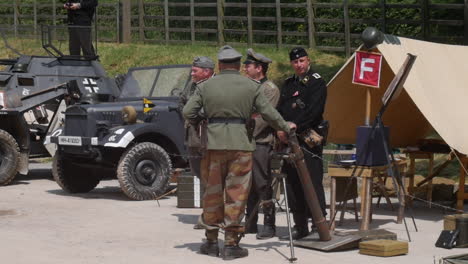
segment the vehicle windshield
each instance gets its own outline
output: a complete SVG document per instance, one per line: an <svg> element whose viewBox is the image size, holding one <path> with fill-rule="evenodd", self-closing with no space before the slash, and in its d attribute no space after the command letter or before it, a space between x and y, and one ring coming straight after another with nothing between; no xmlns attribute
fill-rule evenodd
<svg viewBox="0 0 468 264"><path fill-rule="evenodd" d="M136 68L130 69L123 83L120 98L149 97L161 97L174 96L180 94L188 84L190 80L190 73L191 69L190 65L176 65L172 66L167 66L143 68Z"/></svg>

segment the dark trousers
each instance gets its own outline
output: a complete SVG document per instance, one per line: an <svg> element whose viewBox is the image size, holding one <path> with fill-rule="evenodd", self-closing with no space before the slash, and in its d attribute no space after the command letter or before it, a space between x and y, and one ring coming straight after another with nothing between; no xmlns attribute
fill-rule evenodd
<svg viewBox="0 0 468 264"><path fill-rule="evenodd" d="M189 161L190 166L192 174L193 175L198 177L199 178L201 177L200 172L200 166L202 158L202 155L200 151L200 148L190 147L188 147Z"/></svg>
<svg viewBox="0 0 468 264"><path fill-rule="evenodd" d="M249 195L247 205L247 216L250 216L252 214L256 204L258 203L259 199L263 201L271 200L273 195L272 186L271 163L270 156L272 148L270 144L257 144L256 149L253 153L252 183L252 186ZM264 210L265 213L265 206L270 211L274 210L274 203L270 203L265 205ZM258 210L253 217L252 224L256 224L258 219ZM273 217L269 217L270 223L263 223L270 225L275 225ZM270 212L270 214L274 214L274 212Z"/></svg>
<svg viewBox="0 0 468 264"><path fill-rule="evenodd" d="M79 27L75 27L71 26L69 29L69 49L70 55L80 56L82 50L83 56L92 57L96 56L94 48L92 44L91 28Z"/></svg>
<svg viewBox="0 0 468 264"><path fill-rule="evenodd" d="M298 175L297 170L294 165L286 162L283 166L283 172L287 174L287 182L288 200L291 211L292 211L295 224L302 227L307 226L307 219L311 217L310 211L308 207L301 182ZM326 216L326 209L325 196L323 184L323 163L321 159L323 147L319 146L312 149L306 149L319 157L312 157L314 156L303 149L305 162L308 169L311 180L318 198L323 215Z"/></svg>

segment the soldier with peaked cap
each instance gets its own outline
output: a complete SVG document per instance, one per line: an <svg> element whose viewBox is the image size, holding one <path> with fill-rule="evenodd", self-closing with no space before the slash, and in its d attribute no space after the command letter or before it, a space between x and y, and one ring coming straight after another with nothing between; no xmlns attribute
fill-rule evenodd
<svg viewBox="0 0 468 264"><path fill-rule="evenodd" d="M258 85L239 73L241 54L229 46L223 46L218 53L219 74L202 83L183 109L183 116L192 122L198 122L200 109L204 108L204 114L208 121L207 130L207 149L201 163L201 176L206 184L203 199L203 213L198 222L205 227L206 241L200 246L200 253L215 256L219 256L218 235L218 229L223 228L225 232L224 247L222 254L224 260L245 257L249 254L247 249L239 247L240 235L245 229L241 222L244 215L246 203L251 184L252 154L255 148L255 142L248 137L246 122L251 116L254 108L275 129L289 132L289 126L265 98Z"/></svg>
<svg viewBox="0 0 468 264"><path fill-rule="evenodd" d="M255 127L253 135L256 143L256 148L253 154L252 185L247 204L247 213L246 218L253 214L252 222L247 227L246 233L257 233L257 239L265 239L273 237L276 231L275 222L275 206L272 199L273 197L271 167L270 157L274 140L274 131L260 115L254 113ZM260 88L272 106L276 107L279 100L280 92L278 87L271 81L267 79L268 66L273 61L260 53L255 52L253 49L247 49L247 57L244 63L244 70L247 76L260 84ZM263 228L259 233L257 227L258 215L258 211L253 212L254 208L260 199L264 216L264 224Z"/></svg>
<svg viewBox="0 0 468 264"><path fill-rule="evenodd" d="M213 61L208 57L204 56L196 56L193 61L191 71L191 78L192 76L191 84L184 89L181 94L181 103L185 105L189 99L194 93L199 85L213 76L214 76L214 69L215 65ZM188 148L189 158L190 167L192 172L195 176L200 177L200 165L202 153L201 152L200 127L197 125L193 125L186 121L186 138L185 143Z"/></svg>
<svg viewBox="0 0 468 264"><path fill-rule="evenodd" d="M287 79L282 87L278 110L286 120L296 124L298 136L309 129L317 131L318 126L322 123L324 110L327 94L327 89L325 81L310 67L310 60L305 49L298 47L291 50L289 54L291 65L295 72L295 74ZM296 170L293 164L284 163L283 170L288 176L287 179L288 193L290 196L288 200L292 211L295 224L293 235L293 239L299 239L308 235L308 220L311 216L305 198L302 186ZM324 191L322 182L323 178L323 169L322 156L323 146L320 144L310 148L300 136L298 137L301 147L305 148L304 153L305 161L324 216L326 215L325 207L326 208Z"/></svg>

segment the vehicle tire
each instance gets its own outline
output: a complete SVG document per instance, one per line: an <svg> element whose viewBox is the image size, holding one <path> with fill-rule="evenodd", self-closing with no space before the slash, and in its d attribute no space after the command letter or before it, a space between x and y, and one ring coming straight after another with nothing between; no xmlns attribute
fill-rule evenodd
<svg viewBox="0 0 468 264"><path fill-rule="evenodd" d="M119 162L117 170L117 177L124 193L130 198L136 200L148 200L157 198L165 192L168 186L171 172L172 170L172 164L169 156L164 149L156 144L148 142L144 142L136 145L124 152Z"/></svg>
<svg viewBox="0 0 468 264"><path fill-rule="evenodd" d="M92 169L81 166L68 159L61 157L58 153L54 157L52 165L52 170L53 178L62 189L67 192L72 193L83 193L88 192L92 190L97 186L100 181L100 177L95 174Z"/></svg>
<svg viewBox="0 0 468 264"><path fill-rule="evenodd" d="M12 135L5 131L0 129L0 185L6 185L12 181L17 174L17 169L19 161L20 153L19 147L16 141Z"/></svg>

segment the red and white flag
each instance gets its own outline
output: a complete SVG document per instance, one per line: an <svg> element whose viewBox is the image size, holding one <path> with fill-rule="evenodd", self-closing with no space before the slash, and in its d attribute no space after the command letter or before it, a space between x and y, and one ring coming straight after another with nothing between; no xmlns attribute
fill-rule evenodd
<svg viewBox="0 0 468 264"><path fill-rule="evenodd" d="M363 85L379 88L380 83L381 69L382 59L382 55L377 53L373 53L361 51L356 51L355 56L355 61L353 77L352 83Z"/></svg>

